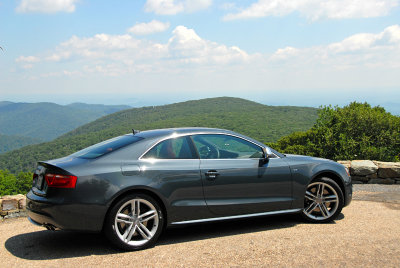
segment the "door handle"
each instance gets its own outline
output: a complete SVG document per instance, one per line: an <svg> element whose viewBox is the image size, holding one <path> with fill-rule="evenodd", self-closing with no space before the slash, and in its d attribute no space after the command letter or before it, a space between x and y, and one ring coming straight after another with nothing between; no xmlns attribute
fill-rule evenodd
<svg viewBox="0 0 400 268"><path fill-rule="evenodd" d="M209 171L205 173L206 177L211 180L217 179L215 178L219 175L221 175L215 170L209 170Z"/></svg>

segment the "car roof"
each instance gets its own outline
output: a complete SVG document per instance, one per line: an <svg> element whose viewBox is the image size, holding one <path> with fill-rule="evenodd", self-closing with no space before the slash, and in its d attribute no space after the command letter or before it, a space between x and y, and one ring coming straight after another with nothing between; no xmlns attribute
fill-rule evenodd
<svg viewBox="0 0 400 268"><path fill-rule="evenodd" d="M158 140L174 136L175 135L179 136L183 135L210 134L226 134L243 138L261 146L265 146L264 144L256 140L244 135L230 130L214 128L196 127L184 127L180 128L174 128L158 129L142 131L135 134L135 136L141 137L145 139Z"/></svg>
<svg viewBox="0 0 400 268"><path fill-rule="evenodd" d="M215 133L219 133L233 134L243 136L230 130L213 128L197 127L183 127L181 128L173 128L159 129L149 130L138 132L138 133L134 135L140 137L145 138L149 138L164 137L169 136L173 134L183 135L186 134L209 133L211 134Z"/></svg>

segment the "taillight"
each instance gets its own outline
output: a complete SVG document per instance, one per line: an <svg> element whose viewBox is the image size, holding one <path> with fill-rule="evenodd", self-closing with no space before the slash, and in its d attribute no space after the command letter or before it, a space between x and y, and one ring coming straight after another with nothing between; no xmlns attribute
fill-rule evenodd
<svg viewBox="0 0 400 268"><path fill-rule="evenodd" d="M45 177L48 187L67 188L75 188L77 180L77 178L78 177L69 175L51 174L46 174Z"/></svg>

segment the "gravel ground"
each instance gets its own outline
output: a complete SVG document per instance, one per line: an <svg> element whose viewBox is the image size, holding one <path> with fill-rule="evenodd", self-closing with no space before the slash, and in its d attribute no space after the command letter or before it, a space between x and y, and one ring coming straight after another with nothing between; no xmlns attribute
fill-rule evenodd
<svg viewBox="0 0 400 268"><path fill-rule="evenodd" d="M0 258L2 267L94 267L119 266L170 267L250 267L259 266L298 267L335 267L339 266L354 267L400 267L400 186L366 185L355 185L354 201L344 209L338 220L331 224L307 224L302 222L297 215L276 216L192 226L167 230L154 248L137 252L119 252L111 248L102 235L59 231L54 232L46 231L29 223L26 218L10 219L0 223ZM383 193L389 194L391 198L385 198Z"/></svg>

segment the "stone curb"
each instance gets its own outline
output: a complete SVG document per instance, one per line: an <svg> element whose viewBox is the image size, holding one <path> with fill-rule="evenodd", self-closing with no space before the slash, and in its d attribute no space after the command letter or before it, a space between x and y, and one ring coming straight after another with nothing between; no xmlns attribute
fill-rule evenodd
<svg viewBox="0 0 400 268"><path fill-rule="evenodd" d="M366 160L354 160L350 161L349 160L345 161L336 161L349 169L353 184L362 184L366 183L373 184L400 184L400 162L386 162Z"/></svg>
<svg viewBox="0 0 400 268"><path fill-rule="evenodd" d="M0 197L0 215L1 219L13 218L16 217L25 216L27 215L26 210L26 197L25 195L19 194L20 195L6 196Z"/></svg>

